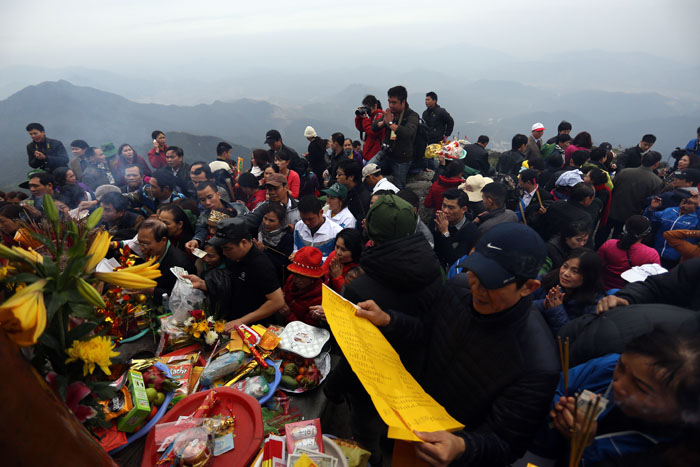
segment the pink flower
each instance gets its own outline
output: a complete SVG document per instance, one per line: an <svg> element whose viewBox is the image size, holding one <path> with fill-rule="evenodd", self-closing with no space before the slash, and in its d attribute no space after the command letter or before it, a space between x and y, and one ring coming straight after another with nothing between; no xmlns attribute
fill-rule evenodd
<svg viewBox="0 0 700 467"><path fill-rule="evenodd" d="M72 383L67 387L65 403L80 423L82 423L98 414L92 407L81 405L80 402L86 397L91 394L91 390L82 381L77 381ZM49 372L46 377L53 390L58 394L56 383L56 372Z"/></svg>

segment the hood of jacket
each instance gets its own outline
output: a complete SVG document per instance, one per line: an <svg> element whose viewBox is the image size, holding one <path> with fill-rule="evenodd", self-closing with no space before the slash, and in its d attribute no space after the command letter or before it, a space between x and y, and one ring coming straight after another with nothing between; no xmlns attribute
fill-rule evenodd
<svg viewBox="0 0 700 467"><path fill-rule="evenodd" d="M460 177L450 178L440 175L438 178L438 184L448 187L457 187L462 183L464 183L464 179Z"/></svg>
<svg viewBox="0 0 700 467"><path fill-rule="evenodd" d="M418 233L372 247L365 252L360 259L360 263L366 274L379 282L397 289L413 289L425 287L431 283L441 274L440 265L436 255L422 234Z"/></svg>

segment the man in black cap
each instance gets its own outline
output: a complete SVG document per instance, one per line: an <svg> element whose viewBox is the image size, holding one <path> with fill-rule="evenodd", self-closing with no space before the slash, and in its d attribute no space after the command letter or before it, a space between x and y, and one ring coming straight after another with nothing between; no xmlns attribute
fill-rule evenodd
<svg viewBox="0 0 700 467"><path fill-rule="evenodd" d="M238 325L247 324L263 323L285 305L283 293L277 279L277 274L273 265L266 255L253 246L252 237L246 221L239 217L221 220L217 225L215 236L208 240L209 244L220 248L227 260L226 268L211 271L204 280L194 275L186 276L195 288L205 291L213 302L212 306L217 319L226 319L226 332L234 330Z"/></svg>
<svg viewBox="0 0 700 467"><path fill-rule="evenodd" d="M665 209L671 207L678 207L682 199L687 198L690 192L697 188L700 183L700 170L689 168L687 169L679 170L673 173L673 178L669 185L658 196L661 200L661 205L659 209ZM646 206L648 207L656 196L652 196L647 198Z"/></svg>
<svg viewBox="0 0 700 467"><path fill-rule="evenodd" d="M420 344L429 355L416 378L423 388L456 419L467 427L462 431L450 433L445 431L415 433L425 442L413 444L418 457L432 465L446 465L452 462L463 466L508 465L520 457L546 414L559 378L559 363L553 338L543 317L533 308L530 296L541 284L536 278L546 255L545 245L537 233L529 227L514 222L495 226L480 239L474 251L461 265L468 270L469 289L455 279L445 285L429 312L419 318L397 310L383 310L372 300L358 303L357 316L365 318L380 328L392 344L407 343Z"/></svg>
<svg viewBox="0 0 700 467"><path fill-rule="evenodd" d="M304 168L297 152L283 143L281 134L278 130L272 129L267 132L265 142L270 148L268 152L270 161L274 161L276 152L282 152L289 155L289 168L299 174L303 173Z"/></svg>

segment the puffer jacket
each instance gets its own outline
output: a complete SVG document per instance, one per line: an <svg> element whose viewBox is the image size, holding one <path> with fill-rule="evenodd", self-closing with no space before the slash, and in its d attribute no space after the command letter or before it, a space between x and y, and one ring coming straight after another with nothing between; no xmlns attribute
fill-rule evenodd
<svg viewBox="0 0 700 467"><path fill-rule="evenodd" d="M464 179L460 177L450 178L440 175L437 180L431 186L424 202L424 206L430 208L437 210L441 209L442 205L442 196L445 191L451 188L457 188L462 183L464 183Z"/></svg>
<svg viewBox="0 0 700 467"><path fill-rule="evenodd" d="M680 260L680 253L670 246L663 235L665 231L680 230L697 230L700 226L700 216L697 211L689 214L681 215L679 207L672 207L659 211L651 211L647 208L644 212L644 216L648 218L653 226L657 227L654 243L654 247L659 253L660 257L669 260ZM696 240L691 241L696 242Z"/></svg>
<svg viewBox="0 0 700 467"><path fill-rule="evenodd" d="M671 331L688 330L700 330L700 313L695 311L654 301L650 304L619 307L600 314L586 314L574 320L570 321L561 328L558 334L562 339L569 337L571 341L570 363L572 367L611 353L621 353L629 341L652 330L656 326L661 326Z"/></svg>
<svg viewBox="0 0 700 467"><path fill-rule="evenodd" d="M471 291L457 284L458 276L444 286L429 313L425 313L422 320L399 311L390 310L391 321L388 326L381 328L391 343L408 342L428 350L430 357L425 363L417 379L425 391L467 428L454 434L464 439L467 447L462 457L455 460L451 465L466 466L502 466L510 464L521 456L545 418L559 378L559 363L554 340L544 319L532 306L530 298L524 298L511 308L495 314L485 315L479 313L473 308Z"/></svg>

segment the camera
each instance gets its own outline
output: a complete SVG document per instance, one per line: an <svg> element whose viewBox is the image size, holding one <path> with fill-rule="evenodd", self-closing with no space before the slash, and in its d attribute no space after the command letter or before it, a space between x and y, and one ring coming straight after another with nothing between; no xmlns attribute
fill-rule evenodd
<svg viewBox="0 0 700 467"><path fill-rule="evenodd" d="M355 115L359 117L364 116L369 114L371 110L368 106L359 106L355 112Z"/></svg>

